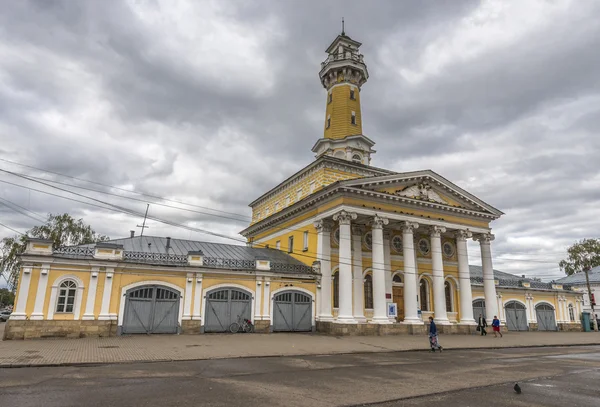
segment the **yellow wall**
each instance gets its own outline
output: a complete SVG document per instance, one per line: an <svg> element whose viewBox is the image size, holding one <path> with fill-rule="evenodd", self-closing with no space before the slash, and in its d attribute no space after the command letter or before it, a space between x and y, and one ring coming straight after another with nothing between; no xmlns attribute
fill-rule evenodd
<svg viewBox="0 0 600 407"><path fill-rule="evenodd" d="M328 91L324 129L324 138L341 139L348 136L362 134L362 121L360 101L360 93L358 87L348 84L344 84L335 86ZM351 112L355 111L356 121L356 125L351 124ZM350 99L350 90L354 88L354 95L355 99ZM330 119L330 127L327 129L327 122L328 116ZM330 98L331 93L331 102L329 102Z"/></svg>

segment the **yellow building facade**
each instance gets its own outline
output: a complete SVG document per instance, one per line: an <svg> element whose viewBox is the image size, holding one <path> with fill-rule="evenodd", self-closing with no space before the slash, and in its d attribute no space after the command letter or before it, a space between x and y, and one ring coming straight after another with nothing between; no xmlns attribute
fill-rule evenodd
<svg viewBox="0 0 600 407"><path fill-rule="evenodd" d="M583 297L567 286L529 280L492 269L492 222L504 214L431 170L400 173L371 166L375 142L363 134L360 93L369 76L360 48L361 44L342 33L329 45L319 76L326 95L323 135L314 145L315 160L252 202L252 223L240 233L248 239L247 247L137 235L96 244L53 249L50 241L30 240L23 256L14 310L5 329L5 339L100 336L125 334L225 332L247 326L246 319L258 332L285 331L316 331L335 334L388 334L425 332L427 318L433 317L442 333L473 333L480 313L489 319L496 315L508 330L578 330ZM480 264L470 264L467 239L478 241Z"/></svg>

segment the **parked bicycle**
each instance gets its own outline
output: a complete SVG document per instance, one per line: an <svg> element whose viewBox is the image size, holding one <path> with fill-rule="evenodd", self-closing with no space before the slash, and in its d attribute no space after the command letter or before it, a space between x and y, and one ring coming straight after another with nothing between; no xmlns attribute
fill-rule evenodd
<svg viewBox="0 0 600 407"><path fill-rule="evenodd" d="M250 320L241 317L241 315L238 315L237 320L237 322L233 322L229 327L229 331L232 333L244 332L247 333L253 333L254 331L254 326Z"/></svg>

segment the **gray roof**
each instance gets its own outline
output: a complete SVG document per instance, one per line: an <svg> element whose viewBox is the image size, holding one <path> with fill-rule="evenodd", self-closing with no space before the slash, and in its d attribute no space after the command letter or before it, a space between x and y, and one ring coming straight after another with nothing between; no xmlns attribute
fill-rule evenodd
<svg viewBox="0 0 600 407"><path fill-rule="evenodd" d="M556 281L559 283L576 285L586 284L586 277L584 272L579 272L563 278ZM591 269L589 273L589 277L590 283L600 283L600 265Z"/></svg>
<svg viewBox="0 0 600 407"><path fill-rule="evenodd" d="M507 280L514 281L523 281L528 282L532 280L504 272L494 269L494 277L497 279ZM475 277L483 278L483 273L482 266L474 265L469 265L470 275L472 278Z"/></svg>

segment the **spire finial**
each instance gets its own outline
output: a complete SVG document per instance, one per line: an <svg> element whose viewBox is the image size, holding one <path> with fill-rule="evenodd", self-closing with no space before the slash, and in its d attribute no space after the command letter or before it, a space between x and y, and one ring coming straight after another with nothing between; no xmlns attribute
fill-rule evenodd
<svg viewBox="0 0 600 407"><path fill-rule="evenodd" d="M342 36L345 35L345 28L344 17L342 17L342 32L341 34Z"/></svg>

